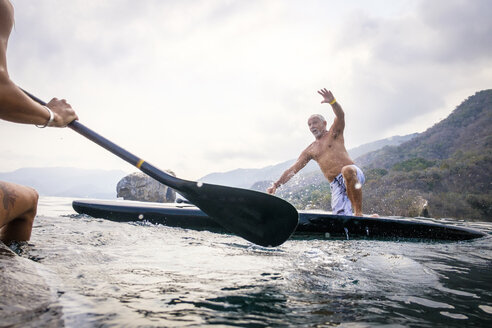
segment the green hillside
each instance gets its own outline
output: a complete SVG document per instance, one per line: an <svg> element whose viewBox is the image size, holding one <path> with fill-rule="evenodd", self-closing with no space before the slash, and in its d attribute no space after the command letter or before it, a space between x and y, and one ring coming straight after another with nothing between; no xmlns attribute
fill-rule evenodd
<svg viewBox="0 0 492 328"><path fill-rule="evenodd" d="M397 147L387 147L367 155L359 159L360 164L366 169L367 181L364 190L364 206L367 213L373 212L388 215L447 217L470 220L492 221L492 89L478 92L463 102L445 119L413 139Z"/></svg>

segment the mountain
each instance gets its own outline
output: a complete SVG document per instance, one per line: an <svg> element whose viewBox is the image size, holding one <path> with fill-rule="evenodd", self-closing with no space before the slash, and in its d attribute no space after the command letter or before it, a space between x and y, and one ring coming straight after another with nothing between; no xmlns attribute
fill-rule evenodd
<svg viewBox="0 0 492 328"><path fill-rule="evenodd" d="M94 170L60 167L54 167L52 168L22 168L12 172L0 173L0 180L31 186L37 190L40 195L47 196L81 197L96 198L116 198L116 186L119 180L124 177L127 173L120 170Z"/></svg>
<svg viewBox="0 0 492 328"><path fill-rule="evenodd" d="M411 140L397 147L385 147L377 151L372 152L358 158L358 162L361 166L368 167L374 167L389 168L399 162L414 158L424 158L430 160L441 160L452 157L457 151L479 153L489 148L492 143L491 128L492 115L491 108L491 101L492 89L478 92L466 100L453 111L448 117Z"/></svg>
<svg viewBox="0 0 492 328"><path fill-rule="evenodd" d="M364 144L358 147L348 150L349 154L352 159L359 161L359 157L371 152L381 149L388 146L397 146L401 144L410 140L419 135L418 133L414 133L409 135L401 136L395 136L388 138L375 141L370 143Z"/></svg>
<svg viewBox="0 0 492 328"><path fill-rule="evenodd" d="M492 90L483 90L463 101L448 117L411 140L395 147L386 147L360 157L358 161L366 171L367 181L364 187L364 205L366 209L385 215L407 215L412 216L421 214L418 203L424 204L426 214L435 217L451 217L469 220L492 221Z"/></svg>
<svg viewBox="0 0 492 328"><path fill-rule="evenodd" d="M199 181L209 183L229 186L243 188L249 188L254 183L258 181L271 180L275 177L293 164L294 160L291 160L274 165L256 169L236 169L231 171L218 173L211 173L199 179ZM313 163L311 163L310 168L306 167L307 170L313 170Z"/></svg>
<svg viewBox="0 0 492 328"><path fill-rule="evenodd" d="M274 165L256 169L238 169L221 173L213 173L205 176L198 180L205 182L242 188L248 188L255 189L259 188L256 183L261 183L265 181L271 181L276 179L295 162L295 158L287 161ZM398 145L411 139L419 134L416 133L404 136L396 136L371 142L349 150L349 154L353 159L359 156L386 146ZM312 160L308 165L299 172L297 178L302 177L307 180L315 171L321 175L318 165Z"/></svg>

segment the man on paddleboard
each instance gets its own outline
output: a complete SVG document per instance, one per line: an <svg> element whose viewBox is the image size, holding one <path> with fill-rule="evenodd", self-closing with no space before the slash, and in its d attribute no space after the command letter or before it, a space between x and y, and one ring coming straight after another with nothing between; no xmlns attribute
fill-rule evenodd
<svg viewBox="0 0 492 328"><path fill-rule="evenodd" d="M6 54L8 41L14 22L14 8L8 0L0 0L0 119L16 123L33 124L40 128L51 127L64 127L78 118L71 106L63 99L53 98L46 107L38 104L25 95L10 79L7 68ZM16 241L26 241L30 239L32 227L37 208L38 194L33 188L0 181L0 240L5 242Z"/></svg>
<svg viewBox="0 0 492 328"><path fill-rule="evenodd" d="M341 106L334 97L331 91L324 89L317 92L323 97L322 103L330 104L335 114L335 118L333 123L329 130L327 130L327 122L323 116L319 114L315 114L308 118L308 125L311 132L315 136L315 141L304 150L294 164L282 174L280 178L266 191L273 195L277 188L288 181L311 160L314 160L318 163L321 170L330 183L331 193L331 204L333 214L362 216L362 192L361 187L365 180L364 174L360 168L356 166L349 156L344 144L344 138L343 133L345 126L345 122L344 113Z"/></svg>

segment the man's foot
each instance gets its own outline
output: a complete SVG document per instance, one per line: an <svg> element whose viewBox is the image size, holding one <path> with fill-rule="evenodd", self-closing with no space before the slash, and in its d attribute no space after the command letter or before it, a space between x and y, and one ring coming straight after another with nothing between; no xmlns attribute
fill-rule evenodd
<svg viewBox="0 0 492 328"><path fill-rule="evenodd" d="M370 215L366 215L365 217L375 218L379 218L380 216L376 213L374 213ZM354 217L355 216L361 217L364 216L362 213L358 214L359 213L354 213Z"/></svg>

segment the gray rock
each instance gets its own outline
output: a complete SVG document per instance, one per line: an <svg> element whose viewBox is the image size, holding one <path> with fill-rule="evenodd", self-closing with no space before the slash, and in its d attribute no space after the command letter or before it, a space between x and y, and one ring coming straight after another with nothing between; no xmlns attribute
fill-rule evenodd
<svg viewBox="0 0 492 328"><path fill-rule="evenodd" d="M62 308L56 296L55 286L50 286L42 274L43 270L42 265L22 257L18 256L0 241L0 327L20 327L24 328L39 327L65 327Z"/></svg>
<svg viewBox="0 0 492 328"><path fill-rule="evenodd" d="M126 176L119 181L117 185L117 197L121 197L126 200L133 200L149 202L159 202L163 203L170 202L174 202L176 198L176 194L174 190L164 185L143 173L139 172L135 172ZM168 170L166 173L175 176L173 172Z"/></svg>

